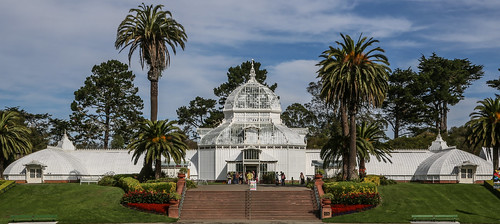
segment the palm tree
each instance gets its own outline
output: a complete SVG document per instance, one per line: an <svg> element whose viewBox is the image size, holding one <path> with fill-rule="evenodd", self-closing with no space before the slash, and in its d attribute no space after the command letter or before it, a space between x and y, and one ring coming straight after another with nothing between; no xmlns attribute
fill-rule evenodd
<svg viewBox="0 0 500 224"><path fill-rule="evenodd" d="M381 53L385 52L382 48L378 47L368 50L367 48L379 41L372 38L368 39L360 35L356 43L352 40L350 36L341 34L343 42L336 41L340 48L335 48L331 46L319 57L325 58L319 64L320 68L318 75L322 82L321 96L328 103L346 107L349 115L349 166L348 178L349 180L357 178L356 167L356 115L361 105L365 104L378 107L382 105L382 103L385 98L388 86L388 72L390 72L388 59Z"/></svg>
<svg viewBox="0 0 500 224"><path fill-rule="evenodd" d="M348 160L348 143L349 141L348 136L346 136L336 133L328 139L327 143L323 146L320 152L320 157L323 161L323 169L329 168L332 164L337 166L340 162L342 166L342 179L345 180L347 176L346 175L348 171L348 166L347 168L348 163L347 158Z"/></svg>
<svg viewBox="0 0 500 224"><path fill-rule="evenodd" d="M143 69L145 63L149 66L148 79L151 84L150 92L151 96L151 121L157 121L158 99L158 81L161 76L161 72L169 66L170 62L170 57L169 46L176 55L176 47L179 46L184 50L185 44L187 37L183 26L174 20L170 11L162 11L163 5L158 5L153 7L153 5L147 6L143 3L136 9L130 9L129 13L119 26L117 31L117 35L115 43L115 47L121 51L130 46L128 56L130 65L131 58L134 51L139 47L140 62Z"/></svg>
<svg viewBox="0 0 500 224"><path fill-rule="evenodd" d="M370 155L373 155L379 161L392 162L389 157L392 150L390 146L386 143L381 141L385 136L384 132L380 129L377 123L366 124L368 123L362 121L362 125L357 126L357 147L359 162L359 170L361 174L366 170L365 163L370 161Z"/></svg>
<svg viewBox="0 0 500 224"><path fill-rule="evenodd" d="M0 157L0 178L3 178L4 166L5 162L12 158L15 154L22 155L27 154L31 152L32 148L32 144L29 138L29 134L31 133L30 129L22 124L21 119L18 113L13 111L0 111L0 148L1 152Z"/></svg>
<svg viewBox="0 0 500 224"><path fill-rule="evenodd" d="M180 132L180 129L173 125L177 122L165 120L155 121L146 120L140 125L138 133L134 136L132 142L128 145L129 153L133 151L133 157L134 163L136 165L141 155L145 154L145 162L152 164L153 160L155 163L155 178L157 179L161 177L161 159L162 155L169 163L171 159L178 165L182 160L185 161L185 157L187 146L184 142L186 136Z"/></svg>
<svg viewBox="0 0 500 224"><path fill-rule="evenodd" d="M474 112L470 114L471 120L466 123L466 127L468 128L468 133L466 139L466 143L474 147L479 146L485 147L492 148L493 154L493 170L499 167L500 134L500 97L497 97L495 100L488 98L482 101L478 101L479 105L475 107Z"/></svg>

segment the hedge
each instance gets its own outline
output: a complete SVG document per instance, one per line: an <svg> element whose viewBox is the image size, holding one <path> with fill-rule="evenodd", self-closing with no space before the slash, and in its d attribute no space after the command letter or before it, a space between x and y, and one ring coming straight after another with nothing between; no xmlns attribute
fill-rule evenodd
<svg viewBox="0 0 500 224"><path fill-rule="evenodd" d="M370 182L375 184L377 186L381 185L380 184L381 177L376 175L368 175L364 178L363 182L366 183L370 183Z"/></svg>
<svg viewBox="0 0 500 224"><path fill-rule="evenodd" d="M340 204L351 205L358 204L377 205L380 201L380 196L378 192L377 187L374 183L344 182L334 182L330 183L325 183L323 186L325 193L331 193L333 196L331 200L333 204Z"/></svg>
<svg viewBox="0 0 500 224"><path fill-rule="evenodd" d="M176 192L176 183L174 182L161 182L157 183L141 183L140 186L146 191L164 192L168 193L172 193Z"/></svg>
<svg viewBox="0 0 500 224"><path fill-rule="evenodd" d="M138 180L131 177L126 177L124 178L120 178L117 183L117 186L121 188L126 192L133 191L139 191L144 189L141 186L139 181Z"/></svg>
<svg viewBox="0 0 500 224"><path fill-rule="evenodd" d="M9 180L0 180L0 194L6 191L15 186L15 181Z"/></svg>
<svg viewBox="0 0 500 224"><path fill-rule="evenodd" d="M500 189L494 189L493 184L493 180L486 180L488 181L484 181L484 186L497 196L499 199L500 197Z"/></svg>

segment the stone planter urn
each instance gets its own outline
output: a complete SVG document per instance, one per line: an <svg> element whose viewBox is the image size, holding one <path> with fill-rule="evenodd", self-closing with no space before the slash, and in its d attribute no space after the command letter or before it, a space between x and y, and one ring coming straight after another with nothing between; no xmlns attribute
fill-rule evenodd
<svg viewBox="0 0 500 224"><path fill-rule="evenodd" d="M179 200L174 199L170 199L169 202L171 205L177 205L179 202Z"/></svg>
<svg viewBox="0 0 500 224"><path fill-rule="evenodd" d="M331 205L331 199L324 199L326 198L322 199L322 204L327 205Z"/></svg>
<svg viewBox="0 0 500 224"><path fill-rule="evenodd" d="M182 173L178 173L178 178L185 178L186 176L186 174Z"/></svg>
<svg viewBox="0 0 500 224"><path fill-rule="evenodd" d="M322 174L315 174L315 179L322 179Z"/></svg>

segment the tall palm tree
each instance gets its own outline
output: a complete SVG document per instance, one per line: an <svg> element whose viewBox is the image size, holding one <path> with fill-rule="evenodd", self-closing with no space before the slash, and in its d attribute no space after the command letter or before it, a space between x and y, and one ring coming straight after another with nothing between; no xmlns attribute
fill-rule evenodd
<svg viewBox="0 0 500 224"><path fill-rule="evenodd" d="M18 113L13 111L0 111L0 148L1 152L0 157L0 178L3 178L4 166L5 162L10 159L16 154L20 155L24 155L30 153L32 149L32 144L29 138L29 134L31 133L30 129L21 123L21 119Z"/></svg>
<svg viewBox="0 0 500 224"><path fill-rule="evenodd" d="M173 19L171 12L162 10L163 5L152 6L154 5L147 6L143 3L136 9L130 9L129 13L121 23L118 28L115 44L116 49L120 49L120 52L129 46L128 58L130 63L133 52L139 47L140 62L143 69L145 63L149 66L148 79L151 84L150 92L151 96L151 121L157 121L158 99L158 81L161 76L161 72L169 66L170 62L170 57L169 46L174 54L176 54L176 47L180 46L184 50L185 44L187 37L183 26Z"/></svg>
<svg viewBox="0 0 500 224"><path fill-rule="evenodd" d="M141 124L139 128L139 132L135 135L132 141L129 145L129 153L133 151L133 157L134 163L136 165L141 155L145 154L145 159L146 163L150 163L155 162L155 178L157 179L161 177L161 159L162 155L169 163L171 159L178 165L182 160L185 161L185 158L187 146L184 142L186 136L180 132L180 129L173 125L177 122L165 120L153 121L147 120Z"/></svg>
<svg viewBox="0 0 500 224"><path fill-rule="evenodd" d="M322 81L321 97L329 103L347 107L349 119L349 166L348 178L349 180L357 178L356 167L356 115L361 105L365 104L378 107L382 105L382 103L385 98L388 86L388 82L389 63L382 48L378 47L370 49L367 49L379 41L372 38L368 39L360 35L356 42L348 35L341 34L343 42L335 41L341 47L335 48L331 46L319 57L325 58L318 64L320 68L318 72L318 76Z"/></svg>
<svg viewBox="0 0 500 224"><path fill-rule="evenodd" d="M476 106L473 113L470 114L471 120L466 123L466 127L468 128L468 131L466 139L466 143L467 143L474 147L479 146L485 147L492 148L493 154L493 170L499 167L500 134L500 96L495 99L489 98L477 102L481 105Z"/></svg>
<svg viewBox="0 0 500 224"><path fill-rule="evenodd" d="M379 161L392 162L389 157L392 150L390 146L386 143L381 141L385 136L384 132L380 129L377 123L366 124L368 123L362 121L361 125L357 125L357 147L359 162L360 160L359 167L360 172L366 170L365 163L370 161L370 155L373 155Z"/></svg>

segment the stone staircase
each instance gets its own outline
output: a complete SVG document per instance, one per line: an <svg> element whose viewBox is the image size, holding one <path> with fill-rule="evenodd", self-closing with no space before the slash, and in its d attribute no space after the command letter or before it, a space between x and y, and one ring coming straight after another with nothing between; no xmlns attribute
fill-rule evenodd
<svg viewBox="0 0 500 224"><path fill-rule="evenodd" d="M308 190L300 191L250 191L187 191L180 216L181 220L217 219L226 220L318 220L317 214L318 208L314 205L312 191Z"/></svg>

